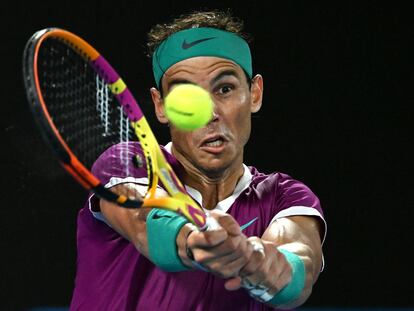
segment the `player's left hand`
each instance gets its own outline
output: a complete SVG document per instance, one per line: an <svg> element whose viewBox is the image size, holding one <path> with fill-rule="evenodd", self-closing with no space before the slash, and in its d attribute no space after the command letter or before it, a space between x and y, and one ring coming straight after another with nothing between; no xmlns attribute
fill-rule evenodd
<svg viewBox="0 0 414 311"><path fill-rule="evenodd" d="M246 265L241 269L239 275L226 281L225 286L226 290L236 290L240 288L244 285L261 287L265 286L268 290L268 293L272 295L276 293L286 285L290 281L291 273L291 268L289 264L282 253L278 251L275 244L270 242L264 241L257 237L249 237L247 240L253 245L254 251Z"/></svg>

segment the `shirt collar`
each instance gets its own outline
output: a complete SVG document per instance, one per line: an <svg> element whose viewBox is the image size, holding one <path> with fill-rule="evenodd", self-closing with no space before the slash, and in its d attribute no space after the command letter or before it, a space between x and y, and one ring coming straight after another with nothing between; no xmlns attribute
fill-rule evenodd
<svg viewBox="0 0 414 311"><path fill-rule="evenodd" d="M252 175L248 167L243 163L244 172L242 176L239 180L233 192L230 196L223 200L219 202L214 209L217 209L226 212L234 202L237 198L249 185L252 179ZM189 194L202 206L202 198L201 193L197 190L189 186L185 185L185 187ZM171 154L173 153L171 152L172 146L172 142L170 142L164 146L165 150Z"/></svg>

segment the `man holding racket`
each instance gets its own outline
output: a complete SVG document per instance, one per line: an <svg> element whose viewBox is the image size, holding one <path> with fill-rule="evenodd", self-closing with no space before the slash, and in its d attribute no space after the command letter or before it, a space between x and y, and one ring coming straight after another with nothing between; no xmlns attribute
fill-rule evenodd
<svg viewBox="0 0 414 311"><path fill-rule="evenodd" d="M152 61L156 86L150 90L158 120L162 123L169 123L164 113L163 100L175 85L186 83L198 85L209 91L214 102L214 116L206 127L187 133L170 125L171 142L163 148L166 157L191 195L219 223L219 228L200 232L180 215L157 209L126 209L92 196L80 212L78 220L78 264L75 288L71 306L71 310L256 310L291 309L302 304L307 300L322 268L322 243L327 230L319 200L307 186L283 173L262 174L254 167L243 164L243 150L250 136L251 114L257 112L262 104L263 76L253 74L250 51L246 37L242 33L242 23L226 12L197 12L175 19L172 23L156 25L150 32L148 45ZM142 187L144 193L148 181L146 168L140 166L139 156L129 176L120 176L117 172L117 160L103 155L94 163L93 172L118 192L127 195ZM160 186L158 195L164 195Z"/></svg>

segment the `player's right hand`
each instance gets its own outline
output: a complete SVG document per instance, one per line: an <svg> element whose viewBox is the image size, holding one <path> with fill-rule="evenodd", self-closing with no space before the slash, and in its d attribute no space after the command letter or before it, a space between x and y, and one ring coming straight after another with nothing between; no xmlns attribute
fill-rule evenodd
<svg viewBox="0 0 414 311"><path fill-rule="evenodd" d="M188 249L192 254L193 260L200 264L210 272L223 278L228 278L237 276L239 272L248 262L253 252L253 247L248 241L246 236L242 233L239 225L235 219L230 215L220 211L213 211L209 214L218 221L221 228L209 231L201 231L195 230L188 234L186 243Z"/></svg>

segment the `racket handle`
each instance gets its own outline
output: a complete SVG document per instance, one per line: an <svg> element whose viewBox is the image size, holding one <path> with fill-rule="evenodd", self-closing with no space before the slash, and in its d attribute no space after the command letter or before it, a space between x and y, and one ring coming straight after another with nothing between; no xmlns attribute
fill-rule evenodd
<svg viewBox="0 0 414 311"><path fill-rule="evenodd" d="M221 228L221 227L217 221L216 219L209 215L209 213L206 213L206 223L204 227L199 229L201 231L211 231L216 230Z"/></svg>

